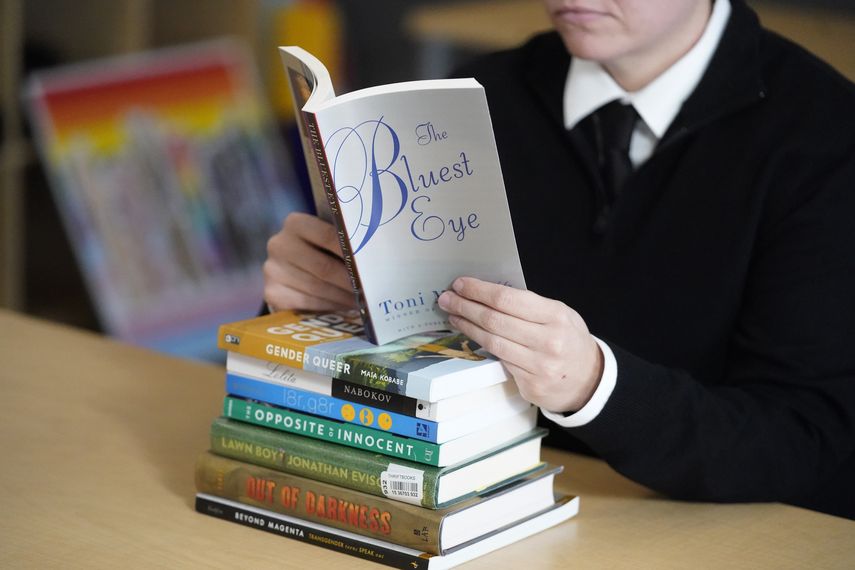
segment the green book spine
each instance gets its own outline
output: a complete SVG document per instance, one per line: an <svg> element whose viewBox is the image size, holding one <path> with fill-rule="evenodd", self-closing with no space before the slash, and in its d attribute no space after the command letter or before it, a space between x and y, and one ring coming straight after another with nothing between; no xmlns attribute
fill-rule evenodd
<svg viewBox="0 0 855 570"><path fill-rule="evenodd" d="M356 449L337 444L280 431L276 431L224 418L217 418L212 424L210 432L212 450L217 454L304 477L375 495L417 504L425 508L436 509L437 481L443 469L407 461L398 461L386 455ZM410 485L408 489L402 489L392 472L399 472L403 469L421 473L419 485Z"/></svg>
<svg viewBox="0 0 855 570"><path fill-rule="evenodd" d="M195 483L198 491L311 521L435 554L439 553L439 528L446 511L435 511L375 496L220 456L208 452L201 454L196 463Z"/></svg>
<svg viewBox="0 0 855 570"><path fill-rule="evenodd" d="M402 437L354 424L345 423L300 413L287 409L265 404L257 403L226 396L224 402L223 415L229 418L334 443L434 466L438 465L440 445L419 440Z"/></svg>

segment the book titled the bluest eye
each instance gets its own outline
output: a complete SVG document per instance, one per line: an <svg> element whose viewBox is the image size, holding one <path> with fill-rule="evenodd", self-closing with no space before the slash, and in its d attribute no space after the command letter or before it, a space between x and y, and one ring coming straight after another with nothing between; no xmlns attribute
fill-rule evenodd
<svg viewBox="0 0 855 570"><path fill-rule="evenodd" d="M370 341L382 344L416 333L449 328L447 316L437 305L437 298L458 276L470 276L516 288L525 287L484 90L473 78L406 82L365 89L335 97L329 75L321 62L299 47L281 47L280 51L293 93L302 140L319 215L336 224L345 261Z"/></svg>

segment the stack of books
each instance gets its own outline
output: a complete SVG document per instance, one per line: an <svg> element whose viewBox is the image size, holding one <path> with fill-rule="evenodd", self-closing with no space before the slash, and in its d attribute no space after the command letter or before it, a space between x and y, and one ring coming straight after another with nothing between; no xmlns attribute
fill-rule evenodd
<svg viewBox="0 0 855 570"><path fill-rule="evenodd" d="M378 347L365 339L358 313L309 314L286 311L221 326L218 346L227 350L226 394L222 416L211 424L211 449L198 458L196 473L196 508L200 512L395 567L434 568L453 566L550 527L577 514L578 497L555 497L552 479L562 468L541 462L540 449L545 430L536 427L536 409L522 398L500 363L463 336L444 332L420 334Z"/></svg>

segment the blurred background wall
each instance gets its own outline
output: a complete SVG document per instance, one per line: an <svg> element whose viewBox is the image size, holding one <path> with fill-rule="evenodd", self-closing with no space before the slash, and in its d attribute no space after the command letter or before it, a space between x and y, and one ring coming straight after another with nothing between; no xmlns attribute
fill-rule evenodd
<svg viewBox="0 0 855 570"><path fill-rule="evenodd" d="M0 127L2 134L0 172L0 306L97 331L102 330L68 242L30 134L30 127L21 106L21 88L29 74L37 70L226 36L236 37L248 46L263 82L266 98L287 144L291 118L275 47L281 43L298 43L316 54L331 68L338 92L394 81L443 76L454 65L481 52L511 46L548 25L537 0L409 0L0 0ZM851 78L855 80L855 3L851 0L767 0L749 2L760 12L763 22L823 57Z"/></svg>

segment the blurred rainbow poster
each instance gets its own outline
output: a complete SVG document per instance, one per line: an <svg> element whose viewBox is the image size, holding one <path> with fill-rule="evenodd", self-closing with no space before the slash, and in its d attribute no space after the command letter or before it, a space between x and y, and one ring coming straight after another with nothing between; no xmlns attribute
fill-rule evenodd
<svg viewBox="0 0 855 570"><path fill-rule="evenodd" d="M202 358L217 356L216 329L220 323L253 316L262 305L262 268L267 241L290 211L306 209L306 202L261 96L254 70L245 50L234 41L222 41L121 57L40 72L31 77L27 87L27 104L42 160L50 176L52 191L105 332L123 340L173 354Z"/></svg>

